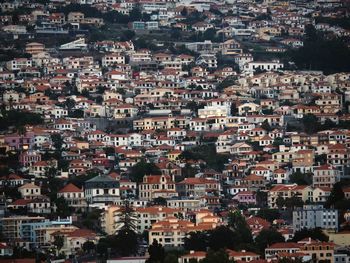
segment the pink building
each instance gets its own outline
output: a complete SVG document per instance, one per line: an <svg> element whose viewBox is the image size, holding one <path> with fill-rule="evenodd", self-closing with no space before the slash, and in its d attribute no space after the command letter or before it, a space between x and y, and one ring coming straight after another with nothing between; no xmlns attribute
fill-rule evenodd
<svg viewBox="0 0 350 263"><path fill-rule="evenodd" d="M254 192L250 191L240 191L240 192L236 194L232 199L242 204L256 204L256 197Z"/></svg>
<svg viewBox="0 0 350 263"><path fill-rule="evenodd" d="M34 164L36 162L41 161L41 157L40 153L33 151L26 151L21 153L19 157L19 162L24 166L30 166Z"/></svg>
<svg viewBox="0 0 350 263"><path fill-rule="evenodd" d="M25 134L21 135L16 133L7 135L5 137L5 143L8 144L11 149L18 150L26 150L31 149L34 144L34 133L32 132L26 132Z"/></svg>

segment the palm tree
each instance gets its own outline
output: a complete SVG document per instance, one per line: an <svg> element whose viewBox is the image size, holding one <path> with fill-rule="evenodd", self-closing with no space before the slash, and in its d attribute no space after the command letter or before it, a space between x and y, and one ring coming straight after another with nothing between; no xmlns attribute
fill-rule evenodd
<svg viewBox="0 0 350 263"><path fill-rule="evenodd" d="M116 234L113 239L115 244L113 246L120 255L124 256L128 256L136 253L138 249L139 242L138 237L136 230L136 221L137 219L135 213L128 200L124 200L120 209L117 214L119 219L118 224L122 226L118 229Z"/></svg>
<svg viewBox="0 0 350 263"><path fill-rule="evenodd" d="M137 227L136 224L137 217L134 210L130 205L130 204L129 200L124 200L121 207L117 214L119 221L118 219L118 224L122 226L121 227L119 230L126 230L136 232Z"/></svg>

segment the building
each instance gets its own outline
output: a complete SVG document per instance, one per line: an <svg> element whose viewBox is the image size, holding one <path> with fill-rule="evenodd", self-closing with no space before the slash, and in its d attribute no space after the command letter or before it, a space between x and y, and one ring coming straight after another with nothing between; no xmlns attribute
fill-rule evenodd
<svg viewBox="0 0 350 263"><path fill-rule="evenodd" d="M63 44L58 48L61 50L85 50L87 49L87 45L84 38L80 38L78 39L73 41L65 44Z"/></svg>
<svg viewBox="0 0 350 263"><path fill-rule="evenodd" d="M97 176L85 182L85 187L84 192L86 200L89 204L106 204L113 203L120 199L119 182L111 177L107 175Z"/></svg>
<svg viewBox="0 0 350 263"><path fill-rule="evenodd" d="M318 227L325 229L329 229L338 230L338 211L334 209L326 209L321 205L303 205L305 207L296 209L293 213L293 227L294 231L298 231L304 228L311 229Z"/></svg>
<svg viewBox="0 0 350 263"><path fill-rule="evenodd" d="M28 183L24 185L23 185L18 188L18 190L21 194L21 196L25 199L33 199L37 198L41 196L41 187L38 186L33 183Z"/></svg>
<svg viewBox="0 0 350 263"><path fill-rule="evenodd" d="M169 197L174 197L178 195L175 189L175 184L172 180L170 176L166 175L145 175L143 178L143 182L139 184L139 196L141 200L151 200L158 197L168 198Z"/></svg>
<svg viewBox="0 0 350 263"><path fill-rule="evenodd" d="M149 245L155 240L164 247L182 247L184 244L184 240L186 236L189 232L203 231L210 230L216 227L219 223L219 218L210 213L202 218L201 222L197 223L196 224L186 220L181 220L175 217L168 217L161 221L154 223L151 228L148 232Z"/></svg>
<svg viewBox="0 0 350 263"><path fill-rule="evenodd" d="M217 181L212 179L200 178L185 178L184 180L178 183L177 182L176 189L180 196L183 196L193 198L200 198L204 196L209 193L219 193L220 189L220 183Z"/></svg>
<svg viewBox="0 0 350 263"><path fill-rule="evenodd" d="M244 66L244 71L251 72L255 72L259 70L262 71L275 71L279 70L283 68L283 64L278 62L261 62L255 61L257 62L247 62Z"/></svg>
<svg viewBox="0 0 350 263"><path fill-rule="evenodd" d="M28 53L32 55L35 55L41 53L45 51L45 45L40 43L34 42L29 42L31 43L27 43L25 49L26 53Z"/></svg>
<svg viewBox="0 0 350 263"><path fill-rule="evenodd" d="M60 190L58 191L57 196L58 198L63 197L67 202L69 206L76 210L80 209L84 210L87 206L84 194L84 191L73 184L69 183L71 184L68 184Z"/></svg>
<svg viewBox="0 0 350 263"><path fill-rule="evenodd" d="M340 171L332 166L330 165L324 165L314 168L313 183L313 187L333 187L334 184L340 180Z"/></svg>
<svg viewBox="0 0 350 263"><path fill-rule="evenodd" d="M25 234L26 234L24 230L22 229L22 225L26 224L37 223L41 223L45 221L45 217L37 216L38 217L24 216L15 216L11 217L6 217L1 219L2 227L2 233L6 240L11 241L11 242L16 240L17 239L23 239Z"/></svg>

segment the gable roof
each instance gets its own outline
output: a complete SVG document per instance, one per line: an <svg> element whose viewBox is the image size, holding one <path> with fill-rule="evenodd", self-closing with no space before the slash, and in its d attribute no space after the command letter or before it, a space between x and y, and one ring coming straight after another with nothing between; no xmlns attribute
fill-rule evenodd
<svg viewBox="0 0 350 263"><path fill-rule="evenodd" d="M58 193L62 193L75 192L83 192L82 190L73 184L71 183L68 184L61 189Z"/></svg>

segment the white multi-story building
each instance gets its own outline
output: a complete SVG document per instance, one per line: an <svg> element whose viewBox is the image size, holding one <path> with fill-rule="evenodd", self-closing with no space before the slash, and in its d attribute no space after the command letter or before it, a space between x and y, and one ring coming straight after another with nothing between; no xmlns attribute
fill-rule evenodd
<svg viewBox="0 0 350 263"><path fill-rule="evenodd" d="M256 70L269 71L276 71L283 68L283 64L282 63L271 61L273 62L261 62L257 61L255 62L249 62L244 65L244 71L249 72L255 72Z"/></svg>
<svg viewBox="0 0 350 263"><path fill-rule="evenodd" d="M114 53L110 54L107 54L102 57L102 66L105 67L111 66L117 64L125 64L125 56L119 53Z"/></svg>
<svg viewBox="0 0 350 263"><path fill-rule="evenodd" d="M11 70L9 71L14 71L23 69L28 68L33 66L33 61L31 59L23 58L15 58L15 59L8 61L6 64L7 69Z"/></svg>
<svg viewBox="0 0 350 263"><path fill-rule="evenodd" d="M338 230L338 211L334 209L326 209L321 205L304 205L303 209L298 209L293 212L293 227L294 231L298 231L304 228L311 229L318 227L325 229L329 229Z"/></svg>
<svg viewBox="0 0 350 263"><path fill-rule="evenodd" d="M89 204L98 204L96 203L105 204L113 203L120 199L119 182L111 177L109 176L97 176L85 182L85 188L84 192L86 200Z"/></svg>

